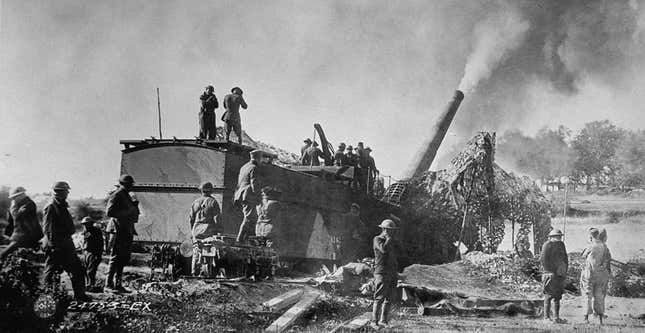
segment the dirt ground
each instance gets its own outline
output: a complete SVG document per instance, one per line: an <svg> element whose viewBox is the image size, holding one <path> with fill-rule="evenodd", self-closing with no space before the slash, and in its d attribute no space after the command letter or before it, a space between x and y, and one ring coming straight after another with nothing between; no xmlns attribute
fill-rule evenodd
<svg viewBox="0 0 645 333"><path fill-rule="evenodd" d="M569 322L565 324L557 324L539 319L505 317L493 318L442 316L420 316L415 313L416 309L404 308L397 312L391 331L421 332L472 331L485 332L513 332L520 331L543 332L645 332L645 320L629 317L645 313L645 299L634 299L611 297L607 297L606 302L608 319L607 317L603 326L599 325L597 319L591 319L589 324L583 323L584 306L586 299L582 297L565 296L562 302L561 316Z"/></svg>

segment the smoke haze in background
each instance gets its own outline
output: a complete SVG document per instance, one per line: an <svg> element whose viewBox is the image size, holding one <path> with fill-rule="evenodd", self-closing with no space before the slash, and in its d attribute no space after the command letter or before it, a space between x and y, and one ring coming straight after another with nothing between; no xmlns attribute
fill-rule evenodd
<svg viewBox="0 0 645 333"><path fill-rule="evenodd" d="M644 48L645 6L642 1L350 1L181 1L29 1L5 0L0 3L0 133L0 184L23 185L31 191L46 191L54 179L70 180L74 195L104 195L118 177L120 150L118 139L147 137L157 135L155 87L160 86L165 137L194 137L197 133L198 97L206 84L214 84L219 101L236 84L243 88L250 108L242 113L243 128L254 138L296 152L304 138L312 136L314 122L321 123L332 143L363 141L373 148L377 166L384 173L399 177L429 131L430 123L457 89L471 52L477 49L477 28L490 21L528 26L515 42L494 40L480 27L481 44L509 45L492 71L465 98L433 168L444 167L452 150L480 130L499 131L517 127L530 134L545 126L565 125L575 130L588 121L607 118L624 127L641 127L645 120L642 88L645 84Z"/></svg>

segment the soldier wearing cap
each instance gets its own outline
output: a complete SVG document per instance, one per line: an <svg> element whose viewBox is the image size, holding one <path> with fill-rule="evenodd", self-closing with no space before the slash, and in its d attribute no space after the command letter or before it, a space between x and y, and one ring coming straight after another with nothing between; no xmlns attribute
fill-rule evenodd
<svg viewBox="0 0 645 333"><path fill-rule="evenodd" d="M339 145L334 157L334 165L337 166L347 166L348 164L347 159L345 154L346 144L341 142Z"/></svg>
<svg viewBox="0 0 645 333"><path fill-rule="evenodd" d="M250 151L250 161L243 165L240 170L238 178L238 183L236 191L234 195L234 204L241 206L244 217L239 229L237 237L238 242L243 242L255 226L257 219L257 214L256 207L260 200L260 191L261 187L259 179L259 172L258 168L262 160L263 152L259 150Z"/></svg>
<svg viewBox="0 0 645 333"><path fill-rule="evenodd" d="M113 291L125 293L130 292L122 286L122 278L123 270L130 260L132 243L135 234L134 229L134 223L138 222L138 217L140 213L138 206L138 201L133 200L129 193L132 189L134 184L134 180L132 176L124 174L119 178L119 188L109 196L106 208L106 215L112 218L114 229L114 238L112 247L108 273L105 286L109 291Z"/></svg>
<svg viewBox="0 0 645 333"><path fill-rule="evenodd" d="M0 254L0 260L4 260L9 254L20 248L34 248L38 247L38 242L43 236L43 232L38 219L36 205L26 194L26 190L19 186L12 189L9 195L11 202L7 219L9 224L5 229L5 235L10 236L10 243Z"/></svg>
<svg viewBox="0 0 645 333"><path fill-rule="evenodd" d="M354 153L354 149L353 146L350 145L346 147L346 152L345 154L347 163L351 166L356 167L358 163L358 156Z"/></svg>
<svg viewBox="0 0 645 333"><path fill-rule="evenodd" d="M544 304L544 320L551 320L551 299L554 304L555 323L561 323L565 322L560 317L559 313L560 309L560 302L565 285L568 265L568 258L565 246L562 240L562 231L555 229L548 234L549 240L543 244L540 260L543 268L542 281L543 279L543 291L545 295Z"/></svg>
<svg viewBox="0 0 645 333"><path fill-rule="evenodd" d="M66 271L70 276L75 297L77 301L88 301L89 297L85 293L85 277L83 265L76 253L76 249L71 237L75 232L75 228L72 217L68 209L69 206L66 200L71 189L68 183L63 181L59 181L54 184L52 188L54 192L53 200L43 209L43 216L44 232L47 239L46 246L45 270L44 271L46 284L51 286L58 280L58 276L62 270Z"/></svg>
<svg viewBox="0 0 645 333"><path fill-rule="evenodd" d="M381 234L373 238L373 247L375 263L374 277L375 289L372 315L373 319L372 326L376 328L379 326L388 326L388 316L391 304L394 300L396 295L396 286L398 278L398 262L397 258L398 252L398 245L394 237L395 230L398 229L394 221L386 218L379 226L382 230Z"/></svg>
<svg viewBox="0 0 645 333"><path fill-rule="evenodd" d="M214 140L216 139L216 122L215 109L217 109L219 105L216 97L214 94L214 88L212 85L208 85L205 89L205 92L200 96L201 106L199 114L199 123L200 127L199 138L203 139Z"/></svg>
<svg viewBox="0 0 645 333"><path fill-rule="evenodd" d="M221 212L220 206L215 198L211 194L215 190L211 182L205 182L199 187L203 195L192 203L189 215L189 221L192 233L193 249L193 253L191 271L194 276L198 276L201 270L199 249L198 242L203 239L215 235L220 231L218 221L219 216Z"/></svg>
<svg viewBox="0 0 645 333"><path fill-rule="evenodd" d="M102 230L94 225L95 221L91 217L87 216L82 219L81 223L85 229L83 234L84 240L84 247L83 245L86 273L86 279L88 291L93 292L98 292L102 291L102 288L96 284L96 274L103 255L104 240Z"/></svg>
<svg viewBox="0 0 645 333"><path fill-rule="evenodd" d="M281 192L271 187L264 187L262 190L262 200L261 204L257 206L258 221L255 230L256 236L262 237L265 246L269 247L273 247L275 244L274 236L276 232L276 228L280 228L280 205L279 201Z"/></svg>
<svg viewBox="0 0 645 333"><path fill-rule="evenodd" d="M311 139L308 138L303 141L304 143L303 147L301 147L301 154L300 161L301 165L309 165L310 163L310 161L307 155L306 154L307 149L311 147L312 143Z"/></svg>
<svg viewBox="0 0 645 333"><path fill-rule="evenodd" d="M226 140L229 141L231 130L234 130L238 138L238 144L242 145L242 136L241 121L239 112L239 108L247 109L248 105L247 104L242 96L243 92L239 87L235 87L231 89L231 94L225 96L223 103L224 107L226 110L221 119L226 123Z"/></svg>

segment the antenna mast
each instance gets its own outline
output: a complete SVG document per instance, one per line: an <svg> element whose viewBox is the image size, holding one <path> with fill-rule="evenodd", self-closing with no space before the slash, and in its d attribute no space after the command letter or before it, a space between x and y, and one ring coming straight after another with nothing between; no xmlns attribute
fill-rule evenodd
<svg viewBox="0 0 645 333"><path fill-rule="evenodd" d="M159 89L157 86L156 93L157 91L158 117L159 136L160 139L163 139L162 134L161 123L161 119L160 100L159 93Z"/></svg>

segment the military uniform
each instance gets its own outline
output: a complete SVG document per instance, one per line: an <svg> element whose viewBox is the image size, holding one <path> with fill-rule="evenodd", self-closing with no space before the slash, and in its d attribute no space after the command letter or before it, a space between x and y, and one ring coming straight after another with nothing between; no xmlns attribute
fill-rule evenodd
<svg viewBox="0 0 645 333"><path fill-rule="evenodd" d="M322 151L315 145L310 147L305 151L305 157L306 155L309 162L310 163L306 165L315 166L320 166L320 162L319 158L323 155Z"/></svg>
<svg viewBox="0 0 645 333"><path fill-rule="evenodd" d="M563 234L558 230L553 230L549 235L550 239L543 244L540 261L543 267L542 281L543 283L543 292L545 296L544 303L544 314L545 318L550 318L551 299L553 299L554 309L556 321L560 321L559 313L560 307L560 302L564 289L566 281L566 276L568 264L568 258L564 244L561 240L550 238L554 236L560 236Z"/></svg>
<svg viewBox="0 0 645 333"><path fill-rule="evenodd" d="M96 274L102 258L104 244L104 240L102 230L89 223L85 224L84 239L84 244L86 275L86 281L89 286L96 287Z"/></svg>
<svg viewBox="0 0 645 333"><path fill-rule="evenodd" d="M195 200L192 204L189 216L193 240L193 245L194 249L192 259L192 274L197 277L200 273L200 256L199 249L197 245L197 241L217 234L220 230L218 222L218 218L221 212L218 202L209 194L204 194L203 196Z"/></svg>
<svg viewBox="0 0 645 333"><path fill-rule="evenodd" d="M84 270L81 261L77 255L75 247L71 237L75 233L75 229L72 217L68 210L68 202L55 196L52 201L43 209L44 230L47 240L45 264L45 284L51 285L58 281L58 275L63 270L67 272L70 276L74 293L76 298L86 297L85 295Z"/></svg>
<svg viewBox="0 0 645 333"><path fill-rule="evenodd" d="M398 244L393 237L386 237L383 233L373 238L373 247L375 263L374 278L375 288L373 310L373 317L375 322L381 322L387 324L388 320L388 315L391 304L395 299L396 295L396 286L398 278L398 262L397 258L398 252ZM395 229L394 223L390 220L386 220L381 224L381 228L386 228ZM390 225L386 225L386 221L389 221Z"/></svg>
<svg viewBox="0 0 645 333"><path fill-rule="evenodd" d="M226 95L223 101L223 105L226 110L221 119L226 123L226 140L228 141L230 137L231 129L235 132L238 137L238 143L242 145L242 136L241 121L239 112L239 108L247 109L248 106L245 101L241 94L233 93L232 94Z"/></svg>
<svg viewBox="0 0 645 333"><path fill-rule="evenodd" d="M258 222L255 231L256 235L263 238L267 247L273 247L275 244L274 236L276 231L276 224L280 225L280 209L281 209L279 201L273 199L269 199L257 206Z"/></svg>
<svg viewBox="0 0 645 333"><path fill-rule="evenodd" d="M219 105L216 96L205 92L200 96L201 106L200 110L199 117L200 130L199 137L203 139L214 140L216 139L216 122L215 109L217 109Z"/></svg>
<svg viewBox="0 0 645 333"><path fill-rule="evenodd" d="M29 197L25 196L17 200L12 201L7 218L9 225L5 230L5 234L10 237L10 244L0 254L0 260L4 260L8 255L19 248L34 248L38 246L38 242L43 236L43 232L38 220L36 205Z"/></svg>
<svg viewBox="0 0 645 333"><path fill-rule="evenodd" d="M125 187L121 185L117 190L110 195L106 209L107 216L113 218L114 228L115 230L109 265L109 269L106 284L107 288L122 288L122 277L124 266L128 264L131 254L131 250L134 234L134 223L138 220L139 211L138 207L132 200Z"/></svg>
<svg viewBox="0 0 645 333"><path fill-rule="evenodd" d="M237 189L234 195L234 203L237 205L241 205L244 217L238 233L237 242L245 240L248 235L255 226L257 219L256 205L260 202L259 196L260 186L258 178L258 162L254 160L251 160L241 167L239 174Z"/></svg>
<svg viewBox="0 0 645 333"><path fill-rule="evenodd" d="M337 166L345 166L349 165L346 155L341 150L337 150L334 157L334 165Z"/></svg>

